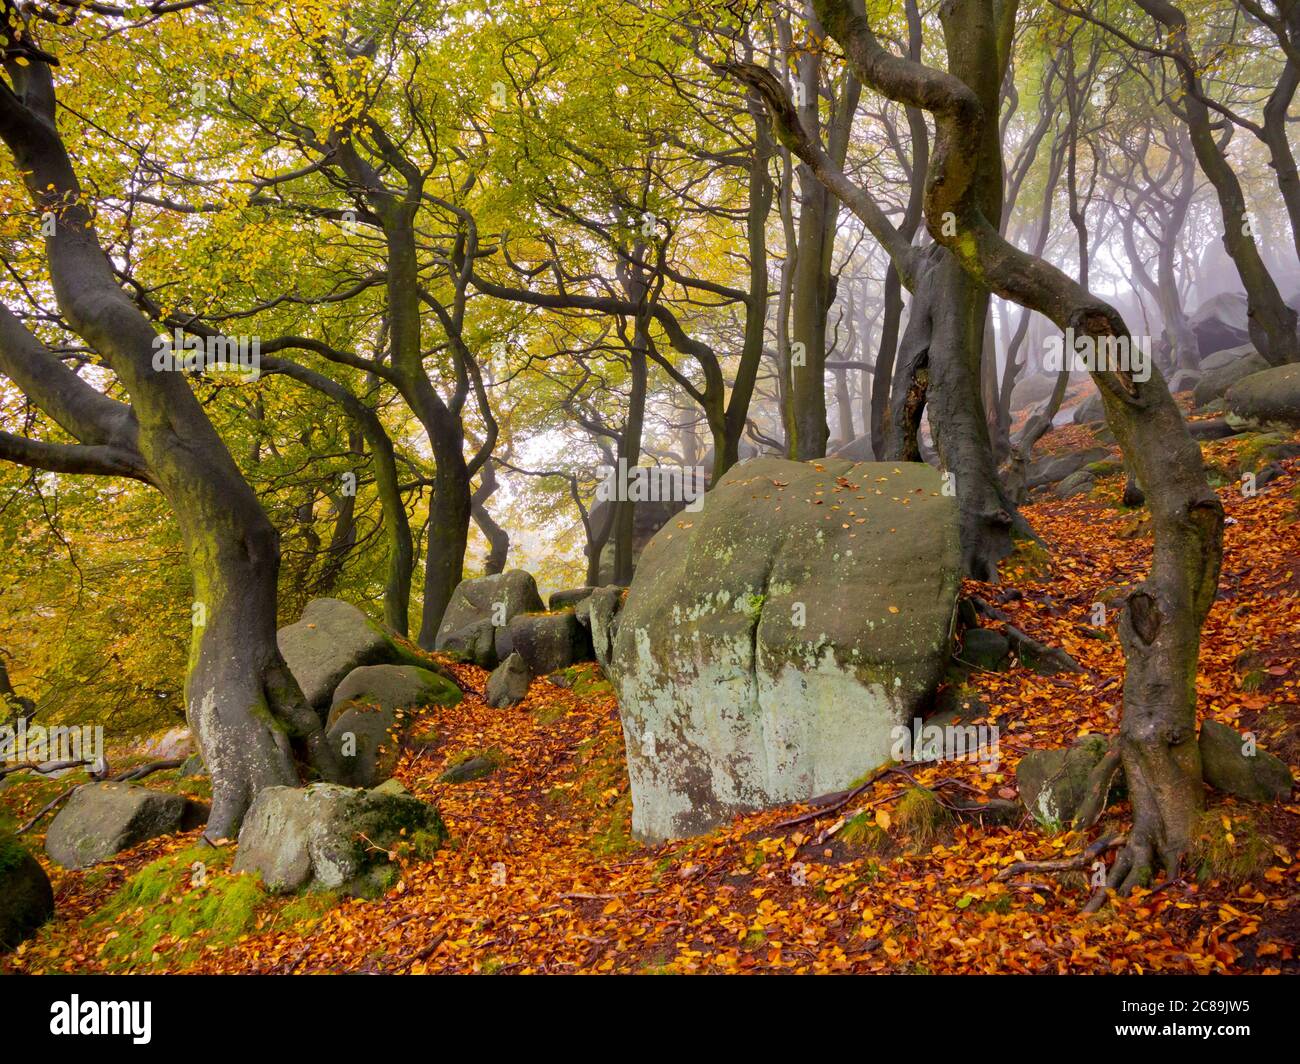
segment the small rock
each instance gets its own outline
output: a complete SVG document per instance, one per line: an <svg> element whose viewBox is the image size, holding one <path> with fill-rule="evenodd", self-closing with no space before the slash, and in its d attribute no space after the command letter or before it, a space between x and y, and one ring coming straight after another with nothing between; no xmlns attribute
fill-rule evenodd
<svg viewBox="0 0 1300 1064"><path fill-rule="evenodd" d="M1090 492L1095 485L1096 481L1092 473L1084 469L1071 474L1059 483L1054 491L1059 498L1066 498Z"/></svg>
<svg viewBox="0 0 1300 1064"><path fill-rule="evenodd" d="M494 758L484 755L478 755L470 758L455 765L443 772L438 782L451 784L468 782L484 778L495 772L499 766L499 762Z"/></svg>
<svg viewBox="0 0 1300 1064"><path fill-rule="evenodd" d="M1088 777L1094 767L1106 754L1108 743L1105 737L1098 735L1087 735L1081 737L1067 749L1031 750L1023 756L1016 769L1017 783L1021 801L1029 813L1041 824L1055 831L1068 826L1085 795Z"/></svg>
<svg viewBox="0 0 1300 1064"><path fill-rule="evenodd" d="M984 628L972 628L964 632L961 658L962 662L989 671L1000 671L1006 667L1009 661L1010 645L1006 637L996 630Z"/></svg>
<svg viewBox="0 0 1300 1064"><path fill-rule="evenodd" d="M485 690L485 700L488 705L498 709L512 706L522 701L527 696L531 675L529 669L521 655L515 651L489 675Z"/></svg>

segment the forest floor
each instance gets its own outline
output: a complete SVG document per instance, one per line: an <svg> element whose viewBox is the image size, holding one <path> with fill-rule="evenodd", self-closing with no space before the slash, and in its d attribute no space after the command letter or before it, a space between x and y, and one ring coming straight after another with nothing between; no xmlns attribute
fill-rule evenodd
<svg viewBox="0 0 1300 1064"><path fill-rule="evenodd" d="M912 786L948 778L990 797L1015 798L1015 762L1030 748L1064 746L1083 733L1111 733L1116 728L1123 663L1111 613L1104 632L1094 631L1093 603L1110 601L1144 574L1151 547L1145 516L1119 506L1123 475L1115 474L1086 496L1044 497L1025 511L1050 550L1027 549L1008 561L1001 586L967 586L1012 615L1018 628L1075 656L1085 672L1044 677L1019 667L970 679L1001 733L999 771L986 773L977 762L946 762L880 778L843 807L791 825L810 805L748 815L704 837L656 846L640 846L630 836L630 801L616 705L593 665L574 670L570 688L536 680L525 703L511 710L489 709L480 698L487 673L470 666L452 666L468 693L459 707L420 712L397 775L413 794L437 804L454 840L427 860L404 859L400 881L381 898L270 898L254 880L229 873L229 853L196 848L197 834L156 840L88 872L66 872L46 862L57 894L57 918L0 965L0 971L375 972L909 972L1292 972L1300 970L1300 803L1253 805L1210 792L1197 850L1186 878L1116 900L1094 916L1081 912L1091 891L1085 874L1031 873L1001 883L995 876L1018 860L1057 859L1126 824L1127 805L1117 803L1087 836L1046 832L1027 817L1014 827L956 823ZM1285 475L1246 499L1235 480L1247 441L1229 439L1205 446L1207 461L1219 471L1228 523L1219 597L1205 627L1198 684L1200 714L1256 734L1262 747L1300 766L1300 458L1285 462ZM69 782L15 783L0 793L0 805L25 820ZM456 784L438 782L447 765L484 753L500 766L483 780ZM1046 437L1044 450L1070 449L1093 442L1071 426ZM149 784L195 789L195 782L158 778Z"/></svg>

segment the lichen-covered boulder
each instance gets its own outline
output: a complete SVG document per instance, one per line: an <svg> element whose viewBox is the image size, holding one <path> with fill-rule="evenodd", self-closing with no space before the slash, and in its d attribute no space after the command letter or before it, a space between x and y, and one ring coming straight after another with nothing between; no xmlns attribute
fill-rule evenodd
<svg viewBox="0 0 1300 1064"><path fill-rule="evenodd" d="M39 862L11 835L0 831L0 954L12 950L29 937L53 915L55 907L54 895L48 877Z"/></svg>
<svg viewBox="0 0 1300 1064"><path fill-rule="evenodd" d="M1268 801L1289 796L1294 782L1289 769L1281 759L1256 747L1253 742L1227 725L1208 719L1201 724L1199 746L1204 781L1217 790L1253 801Z"/></svg>
<svg viewBox="0 0 1300 1064"><path fill-rule="evenodd" d="M260 791L240 830L234 871L259 873L267 889L278 894L306 888L320 888L367 895L383 889L391 875L390 855L403 845L423 851L438 848L448 836L436 808L404 794L356 789L321 782L303 788L273 787Z"/></svg>
<svg viewBox="0 0 1300 1064"><path fill-rule="evenodd" d="M590 631L579 623L573 609L552 613L528 613L516 615L505 629L498 629L496 647L499 658L503 660L513 653L520 654L532 675L544 675L574 663L593 659L592 641Z"/></svg>
<svg viewBox="0 0 1300 1064"><path fill-rule="evenodd" d="M505 708L519 703L527 696L532 673L518 652L510 654L490 675L485 686L485 702L493 708Z"/></svg>
<svg viewBox="0 0 1300 1064"><path fill-rule="evenodd" d="M592 596L593 635L599 660L603 636L614 630L609 672L618 692L632 789L634 830L642 839L657 840L700 833L740 812L838 791L890 757L892 728L911 720L932 696L947 662L961 568L955 500L942 494L939 473L920 463L860 463L830 459L812 465L762 457L730 470L706 497L702 511L677 515L648 545L620 614L605 590Z"/></svg>
<svg viewBox="0 0 1300 1064"><path fill-rule="evenodd" d="M1108 740L1100 735L1080 736L1069 748L1030 750L1022 757L1016 768L1017 784L1020 798L1026 809L1039 823L1053 830L1058 830L1069 825L1086 794L1086 783L1093 768L1107 753Z"/></svg>
<svg viewBox="0 0 1300 1064"><path fill-rule="evenodd" d="M152 838L197 827L206 820L206 807L185 797L121 782L90 783L77 789L50 825L45 844L48 857L67 869L85 869Z"/></svg>
<svg viewBox="0 0 1300 1064"><path fill-rule="evenodd" d="M1231 418L1238 424L1270 426L1277 425L1288 429L1300 426L1300 364L1291 364L1267 369L1242 378L1234 383L1226 392L1225 399Z"/></svg>
<svg viewBox="0 0 1300 1064"><path fill-rule="evenodd" d="M499 660L495 643L496 630L507 625L511 619L519 613L543 611L544 607L532 575L522 570L511 570L498 574L464 580L458 585L444 614L435 642L436 649L446 651L487 669L494 668Z"/></svg>
<svg viewBox="0 0 1300 1064"><path fill-rule="evenodd" d="M356 701L343 703L331 711L327 739L339 760L340 770L338 782L353 787L373 787L392 777L400 758L404 711L385 705L374 705Z"/></svg>
<svg viewBox="0 0 1300 1064"><path fill-rule="evenodd" d="M1220 352L1215 359L1225 359L1222 363L1208 368L1202 363L1202 376L1193 389L1193 402L1197 408L1202 408L1225 395L1228 390L1239 381L1269 368L1269 363L1250 346L1246 345L1231 351Z"/></svg>
<svg viewBox="0 0 1300 1064"><path fill-rule="evenodd" d="M325 711L338 684L353 670L362 666L413 660L394 643L378 624L372 621L356 606L338 599L320 598L308 603L299 621L277 631L277 641L280 651L309 704L321 712Z"/></svg>

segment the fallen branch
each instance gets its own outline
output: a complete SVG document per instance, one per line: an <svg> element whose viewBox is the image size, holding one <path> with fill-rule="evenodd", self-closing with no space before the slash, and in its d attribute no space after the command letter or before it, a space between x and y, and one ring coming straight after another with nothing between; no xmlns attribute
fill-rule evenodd
<svg viewBox="0 0 1300 1064"><path fill-rule="evenodd" d="M1046 872L1057 873L1082 870L1089 867L1103 853L1110 849L1117 848L1126 844L1127 835L1105 837L1093 843L1080 853L1066 858L1039 861L1020 861L1009 866L994 877L998 881L1005 881L1025 872Z"/></svg>

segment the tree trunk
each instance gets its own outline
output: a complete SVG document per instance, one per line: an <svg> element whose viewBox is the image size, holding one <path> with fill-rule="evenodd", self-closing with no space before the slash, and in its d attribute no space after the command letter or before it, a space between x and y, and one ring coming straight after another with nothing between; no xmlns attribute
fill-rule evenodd
<svg viewBox="0 0 1300 1064"><path fill-rule="evenodd" d="M56 128L53 79L44 63L34 63L13 74L16 92L0 91L0 135L11 150L37 211L50 212L56 222L45 244L55 296L71 328L109 364L129 396L136 426L134 442L153 483L165 494L176 516L195 583L194 627L186 689L187 714L214 782L208 833L213 838L233 836L258 791L269 785L299 783L292 753L295 744L328 778L338 767L324 739L321 721L306 705L276 646L276 586L280 558L278 536L182 373L153 369L156 332L119 285L93 227L89 206Z"/></svg>

